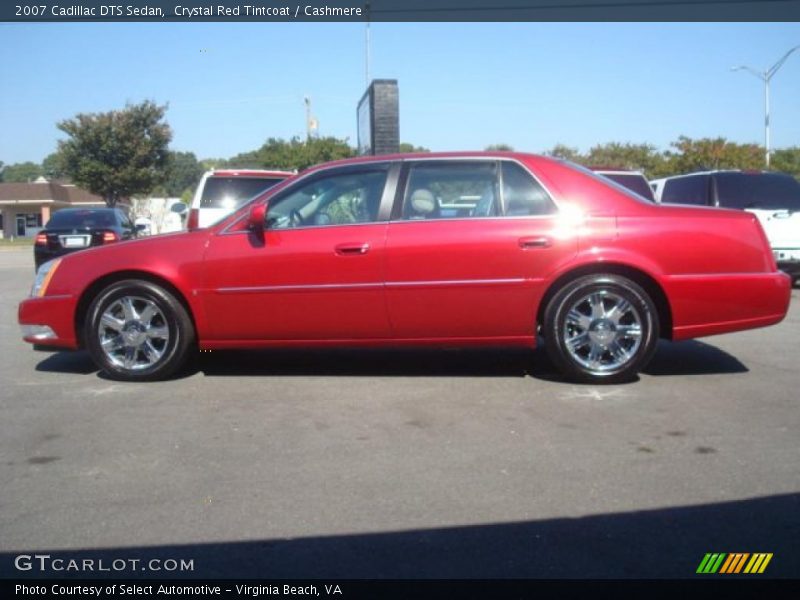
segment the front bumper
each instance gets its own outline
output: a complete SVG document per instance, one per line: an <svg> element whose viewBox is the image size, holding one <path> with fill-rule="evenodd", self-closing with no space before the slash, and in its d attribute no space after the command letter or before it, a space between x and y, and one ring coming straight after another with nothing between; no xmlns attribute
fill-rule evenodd
<svg viewBox="0 0 800 600"><path fill-rule="evenodd" d="M38 345L62 348L77 349L79 345L76 336L74 316L77 302L77 297L70 295L59 295L30 298L22 301L18 308L18 322L23 329L23 338L26 342Z"/></svg>

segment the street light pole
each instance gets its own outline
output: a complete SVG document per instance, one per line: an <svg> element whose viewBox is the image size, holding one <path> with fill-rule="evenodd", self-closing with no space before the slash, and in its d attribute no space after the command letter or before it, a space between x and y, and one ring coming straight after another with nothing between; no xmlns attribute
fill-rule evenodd
<svg viewBox="0 0 800 600"><path fill-rule="evenodd" d="M765 88L765 162L768 169L770 165L770 97L769 88L770 80L781 67L790 55L800 48L800 44L792 48L788 51L774 64L768 69L763 72L748 66L743 65L731 68L732 71L744 70L750 73L764 82Z"/></svg>

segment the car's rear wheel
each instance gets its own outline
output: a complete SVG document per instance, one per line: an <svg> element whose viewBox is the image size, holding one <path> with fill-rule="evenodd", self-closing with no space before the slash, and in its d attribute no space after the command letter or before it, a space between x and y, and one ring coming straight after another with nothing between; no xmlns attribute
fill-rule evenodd
<svg viewBox="0 0 800 600"><path fill-rule="evenodd" d="M654 355L659 333L659 324L657 310L652 300L643 288L628 278L613 274L592 274L569 282L554 295L545 309L543 331L548 354L561 372L574 381L594 383L613 383L632 380Z"/></svg>
<svg viewBox="0 0 800 600"><path fill-rule="evenodd" d="M194 331L192 322L185 308L169 291L148 281L136 280L124 280L112 284L100 292L89 308L85 324L84 337L88 351L98 367L114 379L126 381L147 381L167 378L178 370L187 358L194 339Z"/></svg>

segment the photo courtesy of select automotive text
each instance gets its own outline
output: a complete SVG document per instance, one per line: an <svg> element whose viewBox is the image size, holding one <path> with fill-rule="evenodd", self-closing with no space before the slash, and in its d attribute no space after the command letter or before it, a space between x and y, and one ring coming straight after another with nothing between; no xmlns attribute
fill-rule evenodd
<svg viewBox="0 0 800 600"><path fill-rule="evenodd" d="M487 599L682 596L694 593L730 598L795 598L800 563L800 0L506 0L127 1L119 5L77 1L0 5L0 387L0 595L17 598L174 598Z"/></svg>

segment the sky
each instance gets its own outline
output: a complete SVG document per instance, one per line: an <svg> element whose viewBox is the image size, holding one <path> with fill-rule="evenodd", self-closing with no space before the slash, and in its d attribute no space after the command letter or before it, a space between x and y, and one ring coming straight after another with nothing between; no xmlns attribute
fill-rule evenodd
<svg viewBox="0 0 800 600"><path fill-rule="evenodd" d="M680 134L695 138L721 136L735 142L764 144L764 84L750 73L730 71L737 64L765 70L800 41L800 23L377 23L370 26L372 78L393 78L399 80L401 141L438 151L482 149L489 144L506 143L521 151L541 152L561 143L586 151L595 144L610 142L649 143L664 151ZM79 113L108 111L147 99L169 106L166 117L173 130L172 150L192 151L200 158L225 158L260 147L270 137L305 136L305 96L309 96L321 135L346 138L356 146L356 106L366 87L364 23L0 23L0 162L41 161L63 136L55 124ZM800 145L800 50L795 52L771 81L772 149Z"/></svg>

